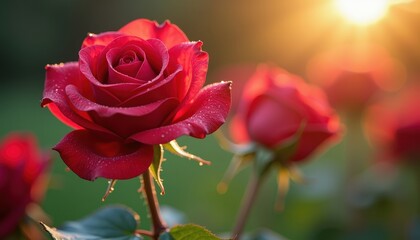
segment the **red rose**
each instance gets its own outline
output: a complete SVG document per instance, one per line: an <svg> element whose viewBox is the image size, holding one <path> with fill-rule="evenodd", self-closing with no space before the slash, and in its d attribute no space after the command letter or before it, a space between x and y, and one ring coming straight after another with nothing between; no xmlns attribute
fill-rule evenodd
<svg viewBox="0 0 420 240"><path fill-rule="evenodd" d="M202 89L206 76L209 55L201 50L202 42L191 42L177 26L167 22L161 25L145 19L140 19L129 23L116 32L107 32L96 35L91 34L85 39L79 52L79 61L45 67L47 71L42 106L48 106L52 113L63 122L76 129L68 134L55 148L69 168L82 178L92 180L98 177L113 179L127 179L137 176L147 170L153 158L153 145L167 143L183 135L202 138L218 129L225 120L230 104L230 83L224 82L210 85Z"/></svg>
<svg viewBox="0 0 420 240"><path fill-rule="evenodd" d="M392 98L387 99L372 106L368 109L365 122L368 135L373 142L378 148L382 152L382 156L387 160L396 160L400 159L411 160L418 160L420 156L420 113L418 109L420 105L420 85L416 86L411 86Z"/></svg>
<svg viewBox="0 0 420 240"><path fill-rule="evenodd" d="M0 190L1 194L0 203L0 239L2 239L18 227L18 225L25 215L26 208L31 202L38 201L43 193L39 188L39 181L41 174L45 171L49 158L41 154L38 149L34 138L29 135L20 135L14 134L5 138L0 144Z"/></svg>
<svg viewBox="0 0 420 240"><path fill-rule="evenodd" d="M320 90L304 83L300 78L280 69L264 65L258 68L254 74L245 85L241 102L230 126L234 140L241 143L256 142L268 148L275 148L302 131L296 150L290 160L295 161L303 160L323 143L327 140L331 139L337 135L340 129L338 119L329 106L324 96Z"/></svg>

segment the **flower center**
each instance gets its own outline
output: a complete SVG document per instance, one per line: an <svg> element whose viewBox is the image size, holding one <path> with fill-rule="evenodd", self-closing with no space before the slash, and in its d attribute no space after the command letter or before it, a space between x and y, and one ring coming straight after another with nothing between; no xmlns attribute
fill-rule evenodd
<svg viewBox="0 0 420 240"><path fill-rule="evenodd" d="M129 64L134 62L139 61L139 60L136 53L133 51L128 51L126 52L125 52L123 56L119 59L119 61L118 65L120 65Z"/></svg>

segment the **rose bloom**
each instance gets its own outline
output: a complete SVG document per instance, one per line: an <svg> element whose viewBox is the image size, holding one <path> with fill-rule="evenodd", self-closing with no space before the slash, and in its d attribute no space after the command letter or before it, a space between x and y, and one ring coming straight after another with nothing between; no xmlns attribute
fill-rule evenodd
<svg viewBox="0 0 420 240"><path fill-rule="evenodd" d="M245 85L242 96L241 101L230 125L232 136L235 141L241 143L255 142L262 145L267 148L274 149L287 141L292 137L300 134L295 152L290 158L291 161L300 161L306 158L318 148L322 144L337 137L340 127L338 119L333 112L320 89L308 85L298 77L278 68L267 65L260 65Z"/></svg>
<svg viewBox="0 0 420 240"><path fill-rule="evenodd" d="M165 144L183 135L188 135L198 138L202 138L218 129L224 122L230 106L230 82L215 83L202 88L205 82L208 64L208 54L201 50L202 42L191 42L177 26L167 21L161 25L147 19L138 19L127 24L117 31L98 34L90 34L84 39L79 55L79 61L47 66L42 106L47 106L58 119L75 129L63 138L54 149L58 151L68 167L83 179L92 180L98 177L113 179L128 179L139 175L147 170L153 159L153 146L157 144Z"/></svg>
<svg viewBox="0 0 420 240"><path fill-rule="evenodd" d="M418 110L420 105L420 84L408 87L398 95L380 102L370 107L367 112L365 120L365 128L369 138L381 153L383 160L389 160L393 161L400 160L413 160L418 161L420 158L420 111Z"/></svg>
<svg viewBox="0 0 420 240"><path fill-rule="evenodd" d="M325 91L329 101L336 109L352 112L362 111L374 98L385 91L392 91L400 87L404 79L404 68L388 55L385 50L375 46L362 44L354 46L344 46L327 51L313 58L308 65L308 79L322 87Z"/></svg>
<svg viewBox="0 0 420 240"><path fill-rule="evenodd" d="M16 230L21 220L23 220L27 207L31 203L39 201L43 194L41 184L43 175L49 162L49 157L40 153L34 137L27 134L11 134L3 139L0 145L0 190L1 194L0 203L0 239L2 239Z"/></svg>

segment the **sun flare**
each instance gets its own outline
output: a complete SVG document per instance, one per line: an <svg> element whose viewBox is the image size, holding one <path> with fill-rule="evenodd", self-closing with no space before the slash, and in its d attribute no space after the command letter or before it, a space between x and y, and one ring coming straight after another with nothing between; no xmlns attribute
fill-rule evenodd
<svg viewBox="0 0 420 240"><path fill-rule="evenodd" d="M376 22L383 18L387 12L390 2L389 0L336 0L336 6L338 10L346 19L352 23L359 25L368 25Z"/></svg>

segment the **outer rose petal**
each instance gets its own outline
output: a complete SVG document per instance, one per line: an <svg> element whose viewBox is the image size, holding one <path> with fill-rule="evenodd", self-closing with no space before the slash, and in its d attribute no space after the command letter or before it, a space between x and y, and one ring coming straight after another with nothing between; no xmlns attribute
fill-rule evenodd
<svg viewBox="0 0 420 240"><path fill-rule="evenodd" d="M190 109L185 114L182 119L172 124L154 129L147 130L132 136L130 138L143 143L150 144L160 144L167 143L183 135L189 135L198 138L202 138L218 129L224 122L230 109L231 97L230 92L231 82L222 82L209 85L202 89L198 94L196 98L186 108Z"/></svg>
<svg viewBox="0 0 420 240"><path fill-rule="evenodd" d="M179 103L177 99L173 98L162 99L152 103L135 107L109 107L100 105L85 98L72 86L68 86L66 90L69 100L73 107L79 111L88 113L87 114L92 118L94 122L108 129L121 137L125 137L144 130L161 126L167 116L177 107Z"/></svg>
<svg viewBox="0 0 420 240"><path fill-rule="evenodd" d="M309 155L313 154L313 152L319 150L319 147L327 141L332 141L338 137L337 133L339 130L338 122L335 118L332 123L328 126L323 125L317 126L312 125L311 127L305 128L304 132L299 140L298 146L296 150L296 154L291 158L291 161L298 161L302 160L307 159Z"/></svg>
<svg viewBox="0 0 420 240"><path fill-rule="evenodd" d="M101 45L105 46L107 45L116 38L123 35L123 34L116 32L104 32L106 33L95 34L89 33L87 37L84 40L82 44L82 48L94 45Z"/></svg>
<svg viewBox="0 0 420 240"><path fill-rule="evenodd" d="M238 114L231 119L229 127L229 132L234 142L241 144L245 144L251 141L244 120L244 119L246 119Z"/></svg>
<svg viewBox="0 0 420 240"><path fill-rule="evenodd" d="M246 124L250 138L267 146L270 147L280 144L285 140L295 134L304 119L304 117L296 111L296 109L283 102L279 101L271 96L261 95L254 99L251 103L246 118Z"/></svg>
<svg viewBox="0 0 420 240"><path fill-rule="evenodd" d="M85 130L75 130L66 135L53 149L58 151L61 157L68 167L80 177L87 180L94 180L99 177L110 179L129 179L138 176L147 170L153 159L153 146L135 142L129 143L124 142L116 137L95 133Z"/></svg>
<svg viewBox="0 0 420 240"><path fill-rule="evenodd" d="M140 38L147 39L155 38L159 39L164 42L168 49L172 48L173 46L183 42L187 42L189 41L187 37L183 32L183 31L176 26L167 21L160 25L159 26L157 22L146 19L138 19L129 23L120 29L119 32L123 33L127 35L131 35L136 36Z"/></svg>
<svg viewBox="0 0 420 240"><path fill-rule="evenodd" d="M189 103L193 99L203 86L205 82L207 71L209 58L207 53L201 50L202 42L189 42L187 43L180 44L170 49L169 53L170 57L170 61L168 67L168 72L175 72L178 67L182 65L182 74L178 75L176 79L178 95L180 99L183 99L180 108ZM177 113L177 117L185 114L181 111Z"/></svg>
<svg viewBox="0 0 420 240"><path fill-rule="evenodd" d="M65 91L66 86L73 85L77 87L82 92L87 92L89 91L81 82L79 69L77 61L64 64L56 65L48 65L46 68L46 77L45 84L41 106L48 106L52 113L60 120L74 129L87 128L98 131L107 132L107 130L102 127L97 125L73 111L66 101L67 97Z"/></svg>

